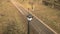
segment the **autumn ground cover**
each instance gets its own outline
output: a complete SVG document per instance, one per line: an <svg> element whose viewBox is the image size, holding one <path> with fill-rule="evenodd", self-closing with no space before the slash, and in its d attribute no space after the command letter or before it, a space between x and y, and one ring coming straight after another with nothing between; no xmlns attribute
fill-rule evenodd
<svg viewBox="0 0 60 34"><path fill-rule="evenodd" d="M13 7L15 6L8 0L0 0L0 34L26 34L27 32L27 27L26 23L27 23L24 17L23 15L22 17L22 14L18 12L19 11L15 8L17 7Z"/></svg>
<svg viewBox="0 0 60 34"><path fill-rule="evenodd" d="M60 34L60 10L59 10L56 8L51 8L47 6L43 5L42 0L37 0L32 2L35 4L32 4L36 7L34 7L34 11L30 11L34 14L45 23L58 33ZM30 0L19 1L19 0L17 1L19 2L27 9L28 8L32 9L32 7L30 3L28 3L32 1L33 0L28 1Z"/></svg>

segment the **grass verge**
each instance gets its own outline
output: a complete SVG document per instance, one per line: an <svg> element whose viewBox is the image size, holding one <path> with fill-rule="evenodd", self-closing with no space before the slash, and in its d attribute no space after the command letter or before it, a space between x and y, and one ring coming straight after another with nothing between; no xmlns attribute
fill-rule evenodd
<svg viewBox="0 0 60 34"><path fill-rule="evenodd" d="M0 0L0 34L26 34L27 32L26 26L27 28L25 17L24 19L24 15L23 17L22 14L18 12L18 11L9 0Z"/></svg>

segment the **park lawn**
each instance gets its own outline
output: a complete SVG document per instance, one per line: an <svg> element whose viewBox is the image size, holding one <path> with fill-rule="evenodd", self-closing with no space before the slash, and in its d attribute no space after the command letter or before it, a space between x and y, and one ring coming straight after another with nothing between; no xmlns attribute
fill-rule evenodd
<svg viewBox="0 0 60 34"><path fill-rule="evenodd" d="M26 34L27 32L26 26L27 28L25 17L24 19L24 15L23 17L22 14L18 12L18 11L14 6L9 0L0 0L0 34Z"/></svg>
<svg viewBox="0 0 60 34"><path fill-rule="evenodd" d="M60 10L54 8L51 8L44 5L40 3L39 5L38 2L37 3L34 3L35 6L34 11L30 11L34 14L45 23L58 33L60 34ZM29 3L28 3L29 1L28 2L22 2L22 3L20 2L27 9L26 5L28 4L28 6L29 6ZM30 9L31 9L31 6ZM18 1L19 2L19 1ZM27 3L27 4L26 3ZM29 8L29 7L28 8Z"/></svg>

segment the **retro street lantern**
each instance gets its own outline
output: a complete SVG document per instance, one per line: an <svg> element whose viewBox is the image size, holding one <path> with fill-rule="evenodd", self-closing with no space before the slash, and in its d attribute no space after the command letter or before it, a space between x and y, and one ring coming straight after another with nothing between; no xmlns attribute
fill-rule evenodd
<svg viewBox="0 0 60 34"><path fill-rule="evenodd" d="M28 15L27 16L28 26L28 30L27 34L30 34L29 26L29 22L31 22L33 18L34 17L30 14Z"/></svg>
<svg viewBox="0 0 60 34"><path fill-rule="evenodd" d="M27 20L30 21L32 20L33 16L29 14L27 17Z"/></svg>

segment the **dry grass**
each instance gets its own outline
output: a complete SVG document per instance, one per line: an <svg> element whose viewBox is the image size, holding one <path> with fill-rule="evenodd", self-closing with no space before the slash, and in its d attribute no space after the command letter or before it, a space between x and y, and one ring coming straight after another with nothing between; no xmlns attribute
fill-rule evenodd
<svg viewBox="0 0 60 34"><path fill-rule="evenodd" d="M60 15L59 17L60 13L60 10L50 8L42 5L38 5L38 8L37 5L35 11L33 11L34 14L43 21L52 28L59 33L60 33Z"/></svg>
<svg viewBox="0 0 60 34"><path fill-rule="evenodd" d="M24 16L20 15L22 14L18 12L18 11L9 0L0 0L0 34L26 34L27 33L26 30L26 22L25 24L26 20L24 18Z"/></svg>
<svg viewBox="0 0 60 34"><path fill-rule="evenodd" d="M34 8L36 10L32 11L33 14L35 14L37 17L40 18L42 21L44 21L46 24L49 25L50 27L60 34L60 10L57 9L50 8L41 4L41 1L39 1L39 4L38 1L36 3L33 4L35 5L35 8ZM28 6L29 6L29 3L28 2L30 1L27 2L24 2L22 5L24 5L24 8L26 3L28 3ZM31 9L31 6L30 9ZM29 8L29 7L28 7Z"/></svg>

